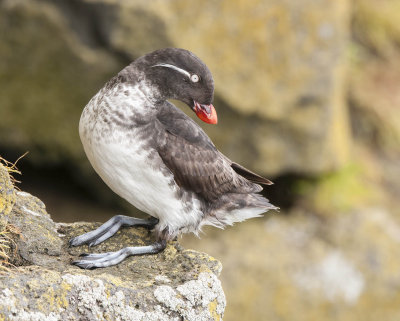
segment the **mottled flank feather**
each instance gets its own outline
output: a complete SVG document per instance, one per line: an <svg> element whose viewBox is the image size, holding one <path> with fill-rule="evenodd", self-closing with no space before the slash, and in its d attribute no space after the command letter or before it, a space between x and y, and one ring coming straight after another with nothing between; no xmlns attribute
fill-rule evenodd
<svg viewBox="0 0 400 321"><path fill-rule="evenodd" d="M250 218L259 217L268 210L279 209L268 202L270 201L262 196L263 195L253 193L249 194L241 194L231 193L223 195L219 200L219 203L214 204L215 208L210 215L206 217L202 225L211 225L219 228L223 228L228 225L232 225L237 222L241 222Z"/></svg>

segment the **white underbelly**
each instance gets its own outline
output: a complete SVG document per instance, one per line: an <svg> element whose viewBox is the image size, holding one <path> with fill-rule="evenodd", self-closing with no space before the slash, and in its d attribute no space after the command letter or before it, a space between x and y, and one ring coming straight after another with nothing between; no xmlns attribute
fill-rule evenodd
<svg viewBox="0 0 400 321"><path fill-rule="evenodd" d="M107 185L116 193L138 209L155 217L160 220L160 227L167 226L171 229L180 229L191 226L201 218L200 206L196 198L190 205L191 210L188 212L188 204L185 204L180 198L176 196L179 186L174 182L172 174L164 174L160 168L155 168L149 164L148 152L145 151L140 143L133 143L127 144L121 143L121 139L115 139L115 142L109 142L88 140L83 137L81 137L84 148L88 158L94 169ZM153 158L152 164L158 163L162 164L161 159L156 163Z"/></svg>

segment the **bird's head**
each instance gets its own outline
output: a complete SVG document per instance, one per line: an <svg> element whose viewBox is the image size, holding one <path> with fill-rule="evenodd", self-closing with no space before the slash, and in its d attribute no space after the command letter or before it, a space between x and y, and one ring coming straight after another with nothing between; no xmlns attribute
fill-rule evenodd
<svg viewBox="0 0 400 321"><path fill-rule="evenodd" d="M162 98L167 99L176 99L182 101L190 107L202 121L211 124L217 124L217 115L214 106L212 105L214 90L214 83L212 75L207 66L196 56L191 52L183 49L171 48L167 48L152 52L143 57L146 78L156 87Z"/></svg>

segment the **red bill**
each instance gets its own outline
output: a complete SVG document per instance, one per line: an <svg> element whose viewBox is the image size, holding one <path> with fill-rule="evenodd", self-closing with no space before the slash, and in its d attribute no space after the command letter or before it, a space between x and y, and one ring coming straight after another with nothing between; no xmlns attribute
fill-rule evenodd
<svg viewBox="0 0 400 321"><path fill-rule="evenodd" d="M210 124L217 124L218 120L216 111L213 105L212 104L208 105L199 104L195 100L193 109L197 116L199 118L203 121Z"/></svg>

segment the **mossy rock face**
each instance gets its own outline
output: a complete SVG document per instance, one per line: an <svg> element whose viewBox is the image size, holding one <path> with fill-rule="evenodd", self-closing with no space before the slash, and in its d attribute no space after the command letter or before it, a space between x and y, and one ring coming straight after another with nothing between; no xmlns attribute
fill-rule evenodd
<svg viewBox="0 0 400 321"><path fill-rule="evenodd" d="M364 153L363 158L376 163L376 171L381 177L380 185L385 187L385 195L392 199L393 209L397 209L397 204L400 194L400 169L399 165L400 153L400 97L398 89L400 85L400 51L399 47L400 35L400 26L398 22L400 17L400 2L395 0L378 1L364 0L358 0L354 2L353 35L354 40L351 49L351 69L349 75L350 99L351 103L350 107L353 132L358 145L368 149L368 153Z"/></svg>
<svg viewBox="0 0 400 321"><path fill-rule="evenodd" d="M7 251L9 265L2 267L0 275L0 320L182 320L221 320L226 303L224 293L218 277L223 267L217 260L206 254L184 249L176 242L169 243L163 252L155 255L145 255L128 258L118 265L109 268L93 270L83 270L70 263L83 252L93 251L86 246L70 248L67 241L73 237L98 227L98 223L55 224L46 211L45 206L39 199L25 192L17 191L15 204L8 214L7 221L15 235L8 239L13 247L13 251ZM127 246L151 244L154 240L150 232L143 228L123 229L109 240L95 247L94 252L104 252L115 251ZM0 191L4 188L0 180Z"/></svg>
<svg viewBox="0 0 400 321"><path fill-rule="evenodd" d="M352 61L350 77L350 91L352 118L356 137L378 149L390 157L400 155L400 116L399 109L400 99L397 89L400 85L400 51L398 46L400 39L400 27L398 23L400 16L400 2L393 0L378 2L371 1L355 1L354 20L353 32L355 40L352 46Z"/></svg>
<svg viewBox="0 0 400 321"><path fill-rule="evenodd" d="M215 255L223 262L224 269L221 277L227 297L226 320L236 321L245 320L279 320L286 321L333 320L342 321L365 320L369 321L382 320L400 320L400 288L398 272L400 268L400 251L399 242L400 220L395 214L381 207L368 208L364 207L335 217L321 218L302 211L293 211L287 215L273 215L266 219L257 219L246 221L224 231L206 230L207 236L200 241L188 235L183 241L183 245Z"/></svg>
<svg viewBox="0 0 400 321"><path fill-rule="evenodd" d="M37 1L1 1L0 6L0 27L2 38L0 49L0 85L4 94L0 95L0 104L2 113L0 119L0 138L2 146L21 151L30 151L29 160L39 163L55 163L83 157L77 129L81 111L91 96L120 66L115 59L100 48L94 50L90 47L83 45L70 29L67 18L52 5Z"/></svg>
<svg viewBox="0 0 400 321"><path fill-rule="evenodd" d="M352 46L352 67L350 75L350 92L352 104L353 119L356 137L374 145L389 156L400 155L400 115L398 107L400 100L397 89L400 85L400 51L398 46L400 39L400 27L398 23L400 16L400 3L395 0L388 0L380 2L357 0L354 4L354 22L353 26L354 42Z"/></svg>
<svg viewBox="0 0 400 321"><path fill-rule="evenodd" d="M352 31L355 37L356 42L369 49L374 52L374 55L382 56L389 59L391 55L398 53L398 44L400 40L400 27L398 23L400 16L400 3L396 0L387 0L378 2L371 0L355 0L354 3L353 10L354 22Z"/></svg>
<svg viewBox="0 0 400 321"><path fill-rule="evenodd" d="M349 135L343 89L344 55L348 30L348 1L281 1L277 0L261 1L222 1L217 4L211 1L192 3L177 0L167 3L160 1L153 2L152 11L161 14L174 45L190 49L203 58L212 71L215 78L217 97L227 105L227 109L221 108L220 126L207 129L220 147L236 160L262 173L280 173L285 171L318 172L340 166L347 157ZM216 101L217 112L222 104ZM177 13L184 13L177 19Z"/></svg>
<svg viewBox="0 0 400 321"><path fill-rule="evenodd" d="M79 116L83 107L109 77L139 55L166 46L182 47L193 51L206 62L215 76L216 92L215 105L220 116L218 126L208 126L206 130L221 149L234 159L264 174L277 174L287 171L314 173L338 167L347 159L349 137L343 90L343 56L348 30L348 1L311 0L293 1L222 1L217 4L211 0L194 3L179 0L142 2L106 0L65 2L26 1L2 1L0 23L4 37L0 50L0 72L4 81L0 84L6 95L1 95L2 116L0 120L0 137L2 144L23 150L29 149L32 161L57 163L67 160L81 161L84 157L77 131Z"/></svg>

